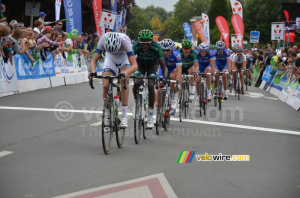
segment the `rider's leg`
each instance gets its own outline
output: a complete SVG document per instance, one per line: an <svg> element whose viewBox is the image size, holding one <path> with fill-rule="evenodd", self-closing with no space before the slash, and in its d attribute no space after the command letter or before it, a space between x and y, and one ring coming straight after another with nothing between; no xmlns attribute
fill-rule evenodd
<svg viewBox="0 0 300 198"><path fill-rule="evenodd" d="M174 110L176 108L177 98L178 100L177 91L175 88L175 83L170 83L171 91L170 90L172 100L171 101L171 106ZM170 74L170 80L176 80L177 73L175 69L174 72L173 70Z"/></svg>
<svg viewBox="0 0 300 198"><path fill-rule="evenodd" d="M190 89L190 93L193 94L194 94L194 77L191 77L189 80ZM194 66L191 66L188 70L188 75L193 75L194 71Z"/></svg>
<svg viewBox="0 0 300 198"><path fill-rule="evenodd" d="M211 96L212 98L211 93L211 75L207 75L206 78L207 92L208 100L210 101L212 99ZM209 67L207 67L204 72L205 74L210 73L211 73L211 68Z"/></svg>
<svg viewBox="0 0 300 198"><path fill-rule="evenodd" d="M123 80L121 80L121 90L122 106L122 118L127 118L128 106L129 91L128 84L128 78L125 82L126 86L127 89L124 89L123 86ZM129 67L124 67L120 70L122 71L126 71L128 68Z"/></svg>

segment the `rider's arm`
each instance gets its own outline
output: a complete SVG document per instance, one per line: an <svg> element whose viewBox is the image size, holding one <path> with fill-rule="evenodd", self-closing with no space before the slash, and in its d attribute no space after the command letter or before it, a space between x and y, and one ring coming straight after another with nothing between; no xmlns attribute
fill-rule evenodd
<svg viewBox="0 0 300 198"><path fill-rule="evenodd" d="M242 69L244 69L245 71L246 67L246 62L248 61L243 61L242 65Z"/></svg>
<svg viewBox="0 0 300 198"><path fill-rule="evenodd" d="M227 58L228 71L231 71L232 67L232 62L230 58Z"/></svg>
<svg viewBox="0 0 300 198"><path fill-rule="evenodd" d="M97 61L101 58L101 53L100 53L96 51L94 54L93 59L92 59L90 68L92 73L96 72L96 65Z"/></svg>
<svg viewBox="0 0 300 198"><path fill-rule="evenodd" d="M198 73L199 69L199 65L198 62L199 61L193 63L194 70L194 73Z"/></svg>
<svg viewBox="0 0 300 198"><path fill-rule="evenodd" d="M176 67L177 75L176 79L179 83L181 86L182 82L182 75L181 77L182 73L182 65L177 65Z"/></svg>
<svg viewBox="0 0 300 198"><path fill-rule="evenodd" d="M164 80L165 78L166 80L167 75L167 71L165 63L165 61L166 60L162 59L157 60L159 61L159 64L162 70Z"/></svg>
<svg viewBox="0 0 300 198"><path fill-rule="evenodd" d="M136 71L137 71L138 67L136 59L136 56L134 55L130 55L132 56L128 56L128 59L131 66L127 71L126 73L129 75L130 75Z"/></svg>
<svg viewBox="0 0 300 198"><path fill-rule="evenodd" d="M210 60L211 72L214 73L215 71L215 59L213 58L211 59Z"/></svg>

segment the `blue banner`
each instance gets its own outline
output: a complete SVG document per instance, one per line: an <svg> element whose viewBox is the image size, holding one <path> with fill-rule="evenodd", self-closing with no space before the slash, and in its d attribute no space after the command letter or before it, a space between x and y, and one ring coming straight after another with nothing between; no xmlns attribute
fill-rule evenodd
<svg viewBox="0 0 300 198"><path fill-rule="evenodd" d="M33 79L35 79L49 77L55 76L55 70L53 57L51 53L46 51L47 57L48 58L44 61L35 61L33 64L25 54L21 55L17 55L19 54L14 55L14 58L16 70L18 80Z"/></svg>
<svg viewBox="0 0 300 198"><path fill-rule="evenodd" d="M82 34L82 18L81 11L82 13L81 6L81 1L79 0L64 0L65 16L69 21L66 22L66 30L69 34L72 30L78 30L78 35Z"/></svg>
<svg viewBox="0 0 300 198"><path fill-rule="evenodd" d="M111 11L115 14L117 14L117 0L110 0L110 5ZM116 32L117 31L117 27L116 23L117 23L116 21L113 29L113 32Z"/></svg>
<svg viewBox="0 0 300 198"><path fill-rule="evenodd" d="M264 81L269 82L271 78L272 66L267 66L261 79Z"/></svg>
<svg viewBox="0 0 300 198"><path fill-rule="evenodd" d="M127 9L124 9L123 11L122 22L122 26L125 26L126 18L127 13Z"/></svg>
<svg viewBox="0 0 300 198"><path fill-rule="evenodd" d="M193 37L192 29L191 28L189 24L185 22L182 26L183 26L183 30L184 30L186 37L187 35L188 40L192 41Z"/></svg>

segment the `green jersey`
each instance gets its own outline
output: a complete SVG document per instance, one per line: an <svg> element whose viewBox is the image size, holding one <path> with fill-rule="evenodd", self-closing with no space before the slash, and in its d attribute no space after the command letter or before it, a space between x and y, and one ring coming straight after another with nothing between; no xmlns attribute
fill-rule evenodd
<svg viewBox="0 0 300 198"><path fill-rule="evenodd" d="M180 52L182 59L182 67L186 69L191 68L189 67L193 66L193 63L198 61L197 58L197 53L193 50L192 49L190 53L186 58L183 54L183 50L181 49L180 48Z"/></svg>
<svg viewBox="0 0 300 198"><path fill-rule="evenodd" d="M139 41L136 41L133 46L133 51L137 56L137 62L139 63L146 64L150 64L156 62L161 59L164 59L163 55L163 51L160 45L153 41L151 43L151 48L146 52L142 51L144 50L142 49Z"/></svg>

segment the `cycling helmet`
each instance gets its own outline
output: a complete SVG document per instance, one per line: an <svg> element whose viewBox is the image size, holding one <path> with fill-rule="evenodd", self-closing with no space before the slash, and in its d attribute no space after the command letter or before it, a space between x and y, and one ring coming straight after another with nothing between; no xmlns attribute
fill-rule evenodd
<svg viewBox="0 0 300 198"><path fill-rule="evenodd" d="M219 49L225 49L225 43L222 41L217 41L216 44L216 48Z"/></svg>
<svg viewBox="0 0 300 198"><path fill-rule="evenodd" d="M181 44L182 44L182 47L192 47L193 45L193 43L189 40L183 40Z"/></svg>
<svg viewBox="0 0 300 198"><path fill-rule="evenodd" d="M245 51L241 48L237 48L237 53L243 53Z"/></svg>
<svg viewBox="0 0 300 198"><path fill-rule="evenodd" d="M163 50L171 50L175 47L175 43L170 39L163 39L160 43L161 46Z"/></svg>
<svg viewBox="0 0 300 198"><path fill-rule="evenodd" d="M121 39L118 33L112 32L110 32L105 35L104 48L106 52L110 53L114 53L118 52L121 47Z"/></svg>
<svg viewBox="0 0 300 198"><path fill-rule="evenodd" d="M250 58L250 55L248 54L245 55L247 60L248 59Z"/></svg>
<svg viewBox="0 0 300 198"><path fill-rule="evenodd" d="M208 50L209 48L209 47L206 43L202 43L197 47L201 50Z"/></svg>
<svg viewBox="0 0 300 198"><path fill-rule="evenodd" d="M153 34L150 30L144 29L145 30L141 30L138 35L138 38L141 40L153 40Z"/></svg>

